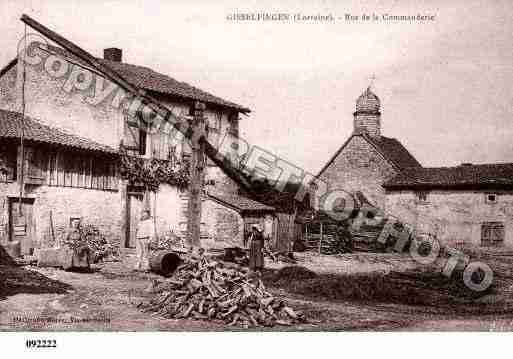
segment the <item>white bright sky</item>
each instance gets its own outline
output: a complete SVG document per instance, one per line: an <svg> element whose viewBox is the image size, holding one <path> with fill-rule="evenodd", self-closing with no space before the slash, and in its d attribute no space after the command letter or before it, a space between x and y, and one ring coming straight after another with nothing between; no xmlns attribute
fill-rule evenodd
<svg viewBox="0 0 513 359"><path fill-rule="evenodd" d="M122 47L124 61L146 66L253 109L249 117L242 117L241 133L245 138L310 171L316 172L351 134L355 100L366 87L372 74L376 75L374 90L382 100L382 122L384 135L398 138L424 166L454 165L463 162L513 162L513 4L511 0L369 1L221 1L216 4L206 1L97 1L55 0L51 1L1 0L0 5L2 20L0 27L0 68L16 56L16 45L23 33L23 24L19 19L22 13L26 13L95 55L101 56L103 47ZM331 13L335 16L367 13L403 15L433 13L436 21L424 23L314 23L228 22L225 17L235 11L276 11L311 15Z"/></svg>

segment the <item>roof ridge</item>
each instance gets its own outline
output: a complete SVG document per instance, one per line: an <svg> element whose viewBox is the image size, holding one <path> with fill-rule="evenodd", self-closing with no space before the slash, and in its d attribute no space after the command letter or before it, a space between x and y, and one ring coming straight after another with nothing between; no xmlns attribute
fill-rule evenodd
<svg viewBox="0 0 513 359"><path fill-rule="evenodd" d="M240 112L247 113L252 111L248 108L228 100L222 98L187 82L178 80L170 75L159 72L148 66L108 60L100 57L94 57L95 59L109 67L113 71L121 74L134 86L143 89L158 92L170 96L182 97L188 99L205 102L216 106L220 106L235 109ZM69 56L71 60L76 61L82 66L89 67L89 66L65 49L61 47L50 44L45 44L48 50L55 52L59 55L64 56ZM36 44L43 44L41 41Z"/></svg>

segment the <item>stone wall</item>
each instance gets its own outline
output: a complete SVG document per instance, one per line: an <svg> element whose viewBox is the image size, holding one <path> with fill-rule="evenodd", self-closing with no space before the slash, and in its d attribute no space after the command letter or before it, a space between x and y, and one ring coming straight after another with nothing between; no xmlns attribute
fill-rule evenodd
<svg viewBox="0 0 513 359"><path fill-rule="evenodd" d="M52 218L55 240L62 239L66 230L69 226L71 217L80 217L83 224L92 224L98 227L101 232L110 243L119 244L121 237L120 228L121 210L120 192L77 188L27 185L24 197L33 199L32 215L33 219L33 240L36 248L54 246L54 241L50 224L50 212ZM19 188L15 182L9 184L1 184L0 188L1 218L2 229L0 232L3 240L8 240L9 198L18 198Z"/></svg>
<svg viewBox="0 0 513 359"><path fill-rule="evenodd" d="M414 191L389 191L386 196L386 203L385 207L386 213L392 215L422 231L433 233L445 244L456 246L481 246L481 226L483 222L503 222L505 229L504 247L513 247L513 191L503 191L498 193L498 202L493 204L486 202L486 191L460 191L439 190L428 192L426 201L419 201Z"/></svg>
<svg viewBox="0 0 513 359"><path fill-rule="evenodd" d="M181 202L179 191L177 187L172 186L165 184L161 184L157 192L152 194L154 197L154 206L153 211L156 221L156 229L158 236L171 230L176 233L179 233L180 229L180 200Z"/></svg>
<svg viewBox="0 0 513 359"><path fill-rule="evenodd" d="M242 216L235 210L229 207L223 205L212 199L206 199L203 203L203 209L202 222L205 223L210 239L210 240L205 243L201 243L206 247L217 247L221 248L231 246L237 246L242 247L243 241L244 222Z"/></svg>
<svg viewBox="0 0 513 359"><path fill-rule="evenodd" d="M25 97L25 108L26 114L48 125L63 129L70 133L116 148L118 147L123 134L123 116L121 110L112 105L114 93L98 104L91 104L88 100L96 95L95 85L100 77L89 72L92 79L91 85L85 90L77 90L65 91L66 83L72 70L76 65L68 61L63 61L60 65L69 70L64 75L51 76L45 68L49 56L40 50L36 53L42 56L42 62L36 66L26 65ZM20 63L8 71L0 81L1 94L5 95L0 97L0 108L21 111L21 72ZM104 85L109 86L110 82L105 80Z"/></svg>
<svg viewBox="0 0 513 359"><path fill-rule="evenodd" d="M397 174L392 165L361 136L353 136L339 155L321 175L320 179L326 182L330 190L339 189L352 193L360 191L374 204L383 209L385 201L385 192L382 186L383 183ZM315 203L319 203L317 199Z"/></svg>

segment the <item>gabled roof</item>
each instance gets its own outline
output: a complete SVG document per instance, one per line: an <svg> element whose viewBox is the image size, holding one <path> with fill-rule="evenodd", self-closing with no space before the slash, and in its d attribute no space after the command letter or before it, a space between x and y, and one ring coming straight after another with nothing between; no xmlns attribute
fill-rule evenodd
<svg viewBox="0 0 513 359"><path fill-rule="evenodd" d="M421 168L409 169L404 171L385 183L383 186L388 189L433 188L496 188L507 187L509 188L513 186L513 163L497 163L495 164L461 165L454 167Z"/></svg>
<svg viewBox="0 0 513 359"><path fill-rule="evenodd" d="M418 168L422 166L401 143L397 139L381 136L378 138L374 138L364 133L351 135L323 167L319 172L316 177L319 177L335 160L354 136L359 136L363 138L368 142L388 161L396 168L401 171L407 168Z"/></svg>
<svg viewBox="0 0 513 359"><path fill-rule="evenodd" d="M271 212L275 210L275 208L261 203L253 200L246 197L234 194L223 194L211 192L207 192L207 196L215 200L231 207L239 211L244 212Z"/></svg>
<svg viewBox="0 0 513 359"><path fill-rule="evenodd" d="M378 138L372 137L365 135L366 139L374 144L383 155L394 164L401 170L409 168L418 168L422 166L413 156L397 139L381 136Z"/></svg>
<svg viewBox="0 0 513 359"><path fill-rule="evenodd" d="M220 98L187 83L178 81L171 77L154 71L150 68L100 59L99 60L103 63L122 76L133 85L143 89L169 95L200 101L234 109L246 113L250 112L250 109L232 102Z"/></svg>
<svg viewBox="0 0 513 359"><path fill-rule="evenodd" d="M95 151L114 154L118 152L114 148L80 137L67 133L59 129L45 125L34 119L25 116L24 125L24 138L26 140L55 145L60 145L88 151ZM17 112L2 110L0 108L0 138L10 138L17 139L21 137L22 114Z"/></svg>
<svg viewBox="0 0 513 359"><path fill-rule="evenodd" d="M232 102L225 100L184 82L181 82L167 75L155 71L150 68L126 63L106 60L101 58L96 58L100 63L107 66L121 76L132 85L144 90L156 92L161 94L173 96L189 100L201 101L206 103L233 109L245 113L249 113L250 109ZM83 61L62 48L48 44L44 44L47 49L47 51L69 59L89 69L89 66ZM16 64L16 59L7 64L6 69ZM42 46L35 42L30 46Z"/></svg>

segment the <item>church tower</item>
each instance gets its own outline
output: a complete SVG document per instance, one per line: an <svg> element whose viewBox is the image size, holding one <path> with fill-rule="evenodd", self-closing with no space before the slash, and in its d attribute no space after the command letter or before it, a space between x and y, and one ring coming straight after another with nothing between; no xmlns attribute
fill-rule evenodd
<svg viewBox="0 0 513 359"><path fill-rule="evenodd" d="M356 102L356 110L354 113L354 134L360 134L365 133L372 137L381 137L381 124L380 101L378 97L371 90L369 86L364 93L359 96Z"/></svg>

